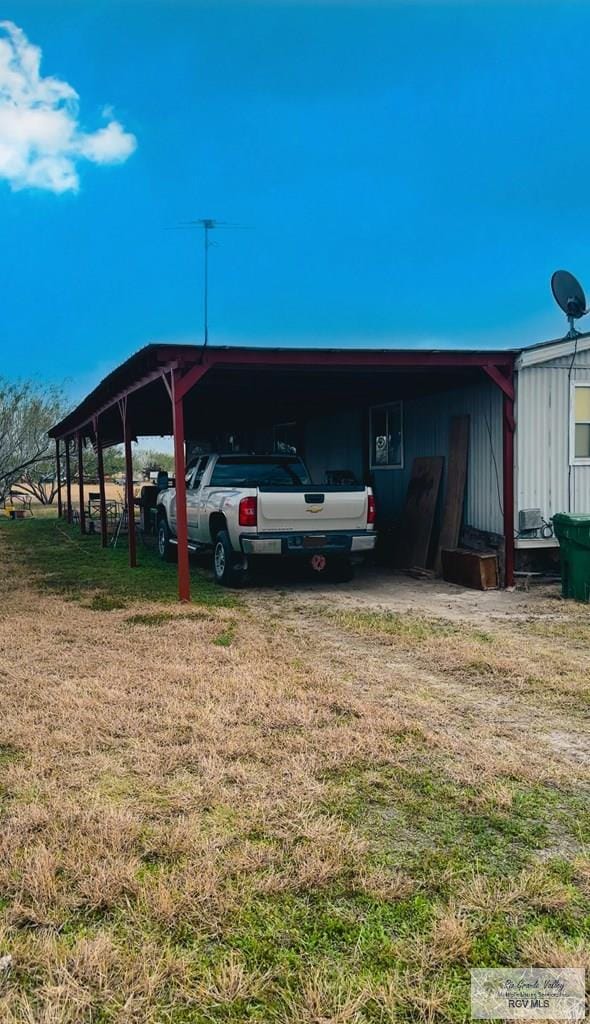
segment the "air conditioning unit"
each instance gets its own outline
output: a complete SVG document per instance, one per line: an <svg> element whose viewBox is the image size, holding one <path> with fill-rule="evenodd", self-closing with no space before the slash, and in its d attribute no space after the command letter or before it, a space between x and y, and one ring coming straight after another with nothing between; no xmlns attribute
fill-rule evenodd
<svg viewBox="0 0 590 1024"><path fill-rule="evenodd" d="M519 533L535 533L543 529L544 523L541 509L523 509L519 511Z"/></svg>

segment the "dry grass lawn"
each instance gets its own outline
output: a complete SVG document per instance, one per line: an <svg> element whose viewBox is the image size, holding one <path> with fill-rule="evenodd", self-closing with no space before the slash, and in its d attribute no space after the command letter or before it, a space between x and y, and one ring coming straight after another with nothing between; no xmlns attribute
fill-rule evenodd
<svg viewBox="0 0 590 1024"><path fill-rule="evenodd" d="M174 580L174 567L155 567L119 593L99 589L100 567L110 581L113 555L60 524L37 522L0 526L0 568L5 584L0 613L0 1021L4 1024L272 1022L299 1024L469 1020L469 965L590 965L590 861L589 776L590 614L587 608L531 595L529 619L482 630L469 623L339 607L337 585L333 602L308 607L277 590L249 591L231 601L199 577L196 603L183 609L170 601L174 585L158 600L163 571ZM87 581L80 579L77 556L87 551Z"/></svg>

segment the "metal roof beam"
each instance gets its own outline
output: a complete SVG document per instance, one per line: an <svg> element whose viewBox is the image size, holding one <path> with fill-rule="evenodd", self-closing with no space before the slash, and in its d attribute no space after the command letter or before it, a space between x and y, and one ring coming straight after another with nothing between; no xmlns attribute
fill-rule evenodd
<svg viewBox="0 0 590 1024"><path fill-rule="evenodd" d="M173 361L139 378L126 388L121 390L83 419L78 422L74 421L72 425L68 424L69 416L49 432L50 437L67 437L72 435L78 430L91 424L93 420L125 399L130 395L156 380L162 378L163 374L176 368L177 362ZM58 433L58 428L65 428ZM75 416L75 412L69 415Z"/></svg>
<svg viewBox="0 0 590 1024"><path fill-rule="evenodd" d="M515 395L514 387L512 379L508 377L503 373L501 371L497 365L485 365L483 368L486 373L491 379L509 399L513 400Z"/></svg>
<svg viewBox="0 0 590 1024"><path fill-rule="evenodd" d="M498 366L512 367L515 355L510 352L473 352L410 350L379 351L375 350L341 350L337 351L305 350L210 349L206 358L211 367L232 365L238 367L249 366L274 368L279 366L303 368L307 367L342 368L347 369L402 367L458 367L481 367L491 364Z"/></svg>

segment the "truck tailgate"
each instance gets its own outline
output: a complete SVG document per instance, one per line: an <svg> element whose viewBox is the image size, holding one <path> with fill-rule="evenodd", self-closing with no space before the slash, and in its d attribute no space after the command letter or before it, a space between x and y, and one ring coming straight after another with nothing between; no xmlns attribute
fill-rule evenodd
<svg viewBox="0 0 590 1024"><path fill-rule="evenodd" d="M307 533L311 532L365 530L367 521L367 491L365 487L310 487L273 488L269 487L258 488L258 532L287 531Z"/></svg>

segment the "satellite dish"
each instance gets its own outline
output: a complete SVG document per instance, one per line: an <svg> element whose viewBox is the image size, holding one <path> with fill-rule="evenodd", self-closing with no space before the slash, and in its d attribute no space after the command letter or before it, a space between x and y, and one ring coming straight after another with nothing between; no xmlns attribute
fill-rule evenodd
<svg viewBox="0 0 590 1024"><path fill-rule="evenodd" d="M564 270L559 270L554 272L551 278L551 289L556 302L566 314L570 327L570 335L576 335L573 321L580 318L587 313L585 294L580 284L572 274Z"/></svg>
<svg viewBox="0 0 590 1024"><path fill-rule="evenodd" d="M553 273L551 280L551 286L554 297L558 304L567 315L577 319L586 314L586 301L583 289L575 277L567 271L559 270Z"/></svg>

